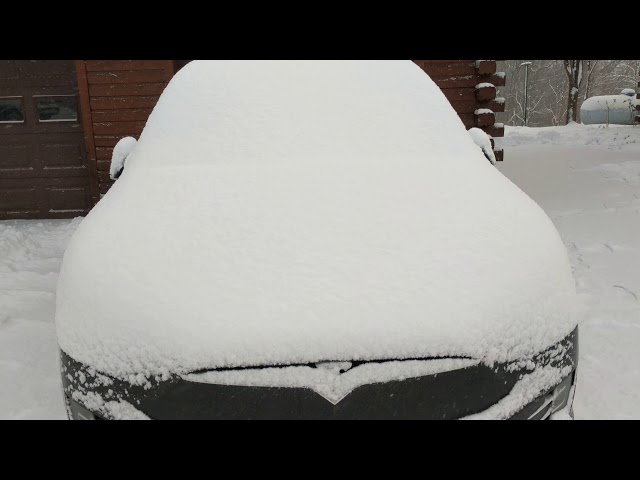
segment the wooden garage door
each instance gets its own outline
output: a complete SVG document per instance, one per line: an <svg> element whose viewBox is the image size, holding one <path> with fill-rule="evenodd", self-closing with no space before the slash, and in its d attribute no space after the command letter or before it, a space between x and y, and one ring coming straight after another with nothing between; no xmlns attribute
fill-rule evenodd
<svg viewBox="0 0 640 480"><path fill-rule="evenodd" d="M21 218L68 218L87 213L90 201L89 178L81 120L78 105L78 90L74 61L14 61L0 60L0 219Z"/></svg>

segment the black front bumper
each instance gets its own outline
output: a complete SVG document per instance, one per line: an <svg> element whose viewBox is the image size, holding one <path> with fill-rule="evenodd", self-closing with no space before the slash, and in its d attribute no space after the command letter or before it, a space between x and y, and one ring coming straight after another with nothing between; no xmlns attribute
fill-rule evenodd
<svg viewBox="0 0 640 480"><path fill-rule="evenodd" d="M177 376L159 382L151 380L145 385L138 385L105 376L98 373L61 352L63 381L70 419L96 419L119 418L111 407L124 404L153 419L456 419L482 412L506 397L520 379L534 368L554 367L568 372L558 385L554 385L510 417L514 419L545 419L553 412L563 409L572 399L578 355L578 328L558 344L535 356L531 361L489 366L482 364L439 374L360 386L335 405L310 389L219 385L191 382ZM517 367L526 363L528 367Z"/></svg>

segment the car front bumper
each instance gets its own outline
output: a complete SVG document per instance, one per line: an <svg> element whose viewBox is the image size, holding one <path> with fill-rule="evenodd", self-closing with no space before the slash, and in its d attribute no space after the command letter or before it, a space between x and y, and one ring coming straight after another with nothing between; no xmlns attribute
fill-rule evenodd
<svg viewBox="0 0 640 480"><path fill-rule="evenodd" d="M523 378L539 369L556 369L564 375L553 385L533 393L534 399L497 418L523 419L547 419L556 412L570 409L575 387L578 356L578 328L563 340L528 361L489 366L481 364L433 375L362 385L334 405L314 391L307 388L294 388L223 385L195 382L176 375L165 381L150 381L144 385L137 385L101 374L61 352L63 382L69 417L73 419L108 419L131 418L172 419L457 419L484 413L505 400Z"/></svg>

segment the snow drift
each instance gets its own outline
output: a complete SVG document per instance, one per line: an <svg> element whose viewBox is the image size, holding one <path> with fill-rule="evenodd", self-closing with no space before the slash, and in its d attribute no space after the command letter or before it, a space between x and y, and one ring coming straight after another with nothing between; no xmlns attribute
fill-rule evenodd
<svg viewBox="0 0 640 480"><path fill-rule="evenodd" d="M60 347L75 359L111 375L165 375L221 367L298 364L317 362L459 356L490 362L511 360L540 351L567 336L576 325L573 310L575 290L566 251L551 221L534 202L488 163L437 86L411 61L193 61L176 75L159 100L120 179L78 228L65 254L58 287L56 320Z"/></svg>

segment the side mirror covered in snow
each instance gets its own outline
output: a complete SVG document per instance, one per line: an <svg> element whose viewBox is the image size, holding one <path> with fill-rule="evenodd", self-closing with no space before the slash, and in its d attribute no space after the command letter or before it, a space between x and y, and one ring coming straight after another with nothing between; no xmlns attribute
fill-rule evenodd
<svg viewBox="0 0 640 480"><path fill-rule="evenodd" d="M480 147L484 154L491 164L495 165L496 160L491 141L491 137L486 133L482 130L478 128L471 128L468 132L471 137L476 144Z"/></svg>
<svg viewBox="0 0 640 480"><path fill-rule="evenodd" d="M110 168L110 178L114 180L118 179L122 173L126 159L137 144L137 140L132 137L124 137L116 144L113 150Z"/></svg>

